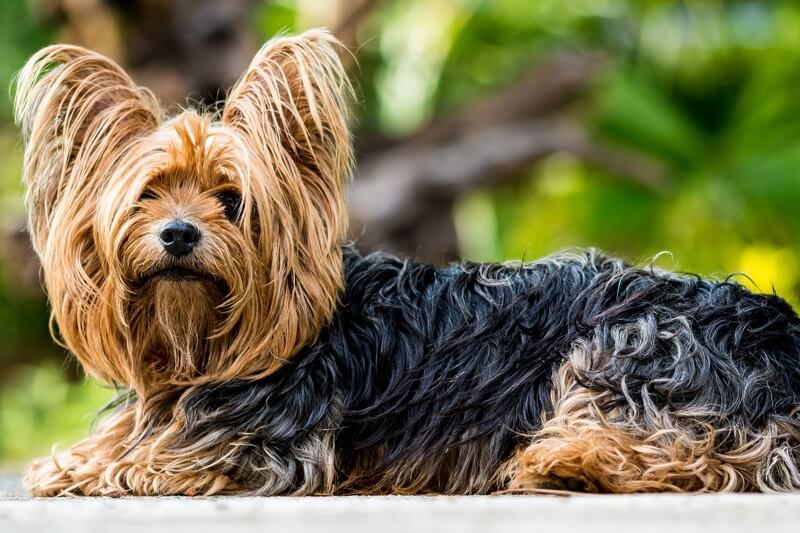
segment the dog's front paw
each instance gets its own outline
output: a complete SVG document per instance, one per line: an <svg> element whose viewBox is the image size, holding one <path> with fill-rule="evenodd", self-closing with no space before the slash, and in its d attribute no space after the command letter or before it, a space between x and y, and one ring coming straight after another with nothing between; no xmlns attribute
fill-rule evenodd
<svg viewBox="0 0 800 533"><path fill-rule="evenodd" d="M67 465L62 465L55 454L54 455L38 459L27 469L22 482L34 497L47 497L71 495L75 494L75 488L76 481L72 475L73 471L68 468Z"/></svg>
<svg viewBox="0 0 800 533"><path fill-rule="evenodd" d="M87 456L70 450L38 459L28 468L22 482L34 497L113 495L111 491L102 491L99 482L103 468L99 465L93 465Z"/></svg>

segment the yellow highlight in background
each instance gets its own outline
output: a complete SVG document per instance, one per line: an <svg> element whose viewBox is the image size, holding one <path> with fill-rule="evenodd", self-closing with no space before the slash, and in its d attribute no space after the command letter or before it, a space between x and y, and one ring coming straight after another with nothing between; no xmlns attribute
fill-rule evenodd
<svg viewBox="0 0 800 533"><path fill-rule="evenodd" d="M737 279L740 283L757 292L768 293L776 292L794 304L796 303L792 296L793 288L797 285L798 277L798 257L791 249L783 247L773 247L766 245L754 245L743 248L739 260L738 270L747 276Z"/></svg>

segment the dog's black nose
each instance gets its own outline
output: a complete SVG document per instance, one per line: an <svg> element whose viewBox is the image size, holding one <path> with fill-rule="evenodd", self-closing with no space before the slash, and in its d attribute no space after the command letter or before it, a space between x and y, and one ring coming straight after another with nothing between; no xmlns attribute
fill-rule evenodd
<svg viewBox="0 0 800 533"><path fill-rule="evenodd" d="M181 256L190 253L199 240L200 236L199 229L194 225L181 220L172 220L163 227L160 234L160 241L166 252L174 256Z"/></svg>

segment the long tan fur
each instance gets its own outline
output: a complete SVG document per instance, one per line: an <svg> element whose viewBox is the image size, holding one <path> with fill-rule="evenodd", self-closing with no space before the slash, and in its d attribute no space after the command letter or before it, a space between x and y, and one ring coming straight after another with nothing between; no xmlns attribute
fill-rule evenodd
<svg viewBox="0 0 800 533"><path fill-rule="evenodd" d="M181 423L173 394L203 383L264 377L277 370L301 347L314 339L331 317L343 284L341 242L346 230L344 189L352 164L346 101L351 92L332 36L322 30L271 40L261 49L229 95L220 117L189 110L168 119L150 92L137 86L112 60L77 46L58 45L45 48L30 59L17 78L14 112L25 142L24 180L31 238L43 265L44 281L52 306L53 334L78 358L89 374L103 381L132 388L137 399L99 427L96 435L52 459L46 458L33 466L26 479L36 494L129 492L140 493L175 493L193 476L202 492L215 492L226 485L214 471L231 442L186 448L180 443ZM205 237L188 265L208 273L208 283L156 283L146 279L166 261L156 236L163 222L178 216L192 220ZM229 219L215 197L227 189L241 196L241 209L236 220ZM155 416L166 395L171 406L166 415Z"/></svg>
<svg viewBox="0 0 800 533"><path fill-rule="evenodd" d="M344 96L350 92L331 35L319 30L295 37L278 39L264 45L230 95L221 121L189 111L164 122L158 105L146 90L137 88L127 75L109 59L79 47L60 45L44 49L29 61L18 76L15 109L25 142L25 177L30 228L36 250L44 266L45 280L60 338L91 374L102 380L132 385L141 393L154 383L261 377L274 371L299 348L315 337L332 313L342 281L340 243L346 228L343 188L352 162ZM227 283L231 293L214 311L222 315L221 325L207 336L221 339L203 361L186 361L164 366L165 373L141 365L150 355L131 321L131 282L159 260L148 239L154 230L143 221L174 213L199 195L224 187L236 188L242 193L244 237L236 238L221 216L199 221L230 237L210 244L202 264ZM174 309L165 316L157 314L168 307L155 305L148 310L161 328L181 327L175 316L194 318L210 309ZM150 187L166 189L157 202L136 200ZM187 183L185 188L165 188L165 179ZM181 331L164 331L168 335L180 339ZM242 264L229 265L231 257Z"/></svg>

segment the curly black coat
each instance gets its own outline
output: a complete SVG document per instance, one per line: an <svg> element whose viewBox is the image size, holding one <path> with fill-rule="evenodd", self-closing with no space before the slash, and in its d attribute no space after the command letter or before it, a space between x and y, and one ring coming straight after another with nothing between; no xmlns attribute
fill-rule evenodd
<svg viewBox="0 0 800 533"><path fill-rule="evenodd" d="M572 374L583 390L597 395L595 418L645 441L668 427L700 437L705 431L707 449L698 451L734 468L738 482L727 487L742 490L790 490L800 488L800 320L788 304L778 296L753 294L733 281L714 281L652 269L639 269L591 250L520 264L455 264L442 269L380 253L363 257L345 247L346 287L334 320L314 344L306 347L279 372L261 381L232 383L198 388L182 402L189 443L209 434L241 443L241 450L227 467L227 475L255 493L337 491L394 491L485 492L500 489L520 473L520 457L562 401L553 382L580 345L587 347L590 361ZM747 440L769 439L761 453L754 453ZM589 479L589 486L603 491L603 480Z"/></svg>

